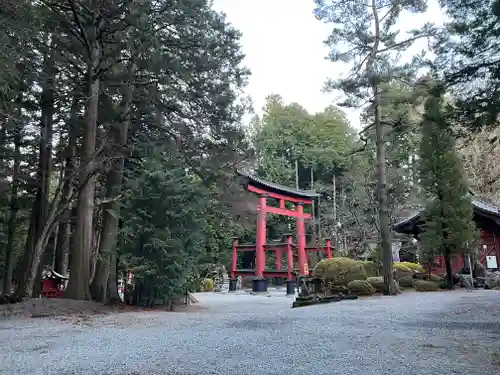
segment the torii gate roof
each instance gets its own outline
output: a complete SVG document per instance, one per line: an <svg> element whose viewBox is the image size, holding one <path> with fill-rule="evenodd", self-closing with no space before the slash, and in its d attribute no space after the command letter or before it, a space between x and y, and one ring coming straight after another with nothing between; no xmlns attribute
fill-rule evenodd
<svg viewBox="0 0 500 375"><path fill-rule="evenodd" d="M249 185L260 189L266 191L264 192L273 193L286 197L295 198L299 200L309 201L315 198L320 197L320 194L313 190L307 190L295 189L291 188L281 185L266 181L258 177L239 171L236 173L243 178L245 187L249 192Z"/></svg>

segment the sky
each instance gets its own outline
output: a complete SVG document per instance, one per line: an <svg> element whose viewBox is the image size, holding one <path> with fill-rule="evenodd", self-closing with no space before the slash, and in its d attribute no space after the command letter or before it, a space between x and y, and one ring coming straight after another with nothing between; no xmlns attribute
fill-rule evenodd
<svg viewBox="0 0 500 375"><path fill-rule="evenodd" d="M246 55L244 63L252 72L246 92L252 99L257 113L261 113L266 97L271 94L280 94L286 102L297 102L312 113L318 112L338 100L339 95L321 92L327 78L334 78L346 72L349 68L324 60L329 50L323 43L329 33L331 26L324 24L313 16L314 0L215 0L214 8L225 13L229 22L243 33L241 41L243 51ZM443 18L436 0L429 0L429 8L426 14L415 16L404 14L399 22L402 30L416 28L427 22L441 23ZM346 111L352 125L359 128L359 111ZM426 46L423 40L406 54L408 58Z"/></svg>

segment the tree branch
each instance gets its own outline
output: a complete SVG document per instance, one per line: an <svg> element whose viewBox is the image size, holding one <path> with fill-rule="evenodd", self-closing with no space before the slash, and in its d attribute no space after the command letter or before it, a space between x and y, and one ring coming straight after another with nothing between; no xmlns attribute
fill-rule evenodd
<svg viewBox="0 0 500 375"><path fill-rule="evenodd" d="M91 46L89 40L81 22L78 13L77 13L75 0L70 0L70 5L71 9L75 22L77 25L80 35L82 38L86 47L87 47L88 55L90 58L91 52Z"/></svg>
<svg viewBox="0 0 500 375"><path fill-rule="evenodd" d="M379 49L376 54L387 52L402 46L412 43L417 40L430 37L432 35L427 34L423 34L405 40L401 42L395 43L387 47Z"/></svg>

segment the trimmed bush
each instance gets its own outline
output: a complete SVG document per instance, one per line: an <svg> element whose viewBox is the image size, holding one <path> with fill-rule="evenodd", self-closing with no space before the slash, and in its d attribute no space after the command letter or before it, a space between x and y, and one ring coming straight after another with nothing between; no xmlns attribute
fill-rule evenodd
<svg viewBox="0 0 500 375"><path fill-rule="evenodd" d="M375 289L368 281L364 280L356 280L349 282L347 286L350 292L356 295L361 296L370 296L374 294L375 293Z"/></svg>
<svg viewBox="0 0 500 375"><path fill-rule="evenodd" d="M203 280L202 289L203 292L213 292L214 290L214 283L213 279L207 278Z"/></svg>
<svg viewBox="0 0 500 375"><path fill-rule="evenodd" d="M408 262L397 262L400 264L405 266L411 270L412 271L425 272L423 266L418 263Z"/></svg>
<svg viewBox="0 0 500 375"><path fill-rule="evenodd" d="M497 279L494 284L493 287L493 289L498 290L500 290L500 279Z"/></svg>
<svg viewBox="0 0 500 375"><path fill-rule="evenodd" d="M413 272L410 270L406 271L405 269L397 269L397 267L394 271L394 278L399 281L401 278L408 277L413 277Z"/></svg>
<svg viewBox="0 0 500 375"><path fill-rule="evenodd" d="M401 262L394 262L393 265L394 272L394 276L397 281L405 277L411 276L413 275L413 271L411 269Z"/></svg>
<svg viewBox="0 0 500 375"><path fill-rule="evenodd" d="M437 291L441 288L440 287L439 283L431 281L421 280L415 280L413 284L414 287L417 291L422 292L432 292Z"/></svg>
<svg viewBox="0 0 500 375"><path fill-rule="evenodd" d="M449 289L447 281L444 280L444 281L439 282L438 285L440 289L447 290Z"/></svg>
<svg viewBox="0 0 500 375"><path fill-rule="evenodd" d="M346 285L350 282L356 280L366 280L366 272L362 262L349 258L337 257L339 258L325 259L317 263L313 271L313 276L316 278L320 278L335 285Z"/></svg>
<svg viewBox="0 0 500 375"><path fill-rule="evenodd" d="M437 282L437 283L441 282L445 280L444 278L434 274L431 274L430 276L427 274L423 276L423 278L424 280L429 281Z"/></svg>
<svg viewBox="0 0 500 375"><path fill-rule="evenodd" d="M378 276L378 268L375 262L371 261L363 261L362 264L365 270L367 278L368 277L374 277Z"/></svg>
<svg viewBox="0 0 500 375"><path fill-rule="evenodd" d="M401 287L413 287L413 282L416 280L411 276L405 276L401 278L398 281Z"/></svg>
<svg viewBox="0 0 500 375"><path fill-rule="evenodd" d="M413 270L401 262L394 262L393 265L393 267L395 270L399 270L405 272L411 273L412 271Z"/></svg>
<svg viewBox="0 0 500 375"><path fill-rule="evenodd" d="M371 277L367 279L367 283L368 282L375 288L376 292L381 293L383 292L384 286L384 279L381 275L380 277ZM392 285L393 295L395 295L401 293L401 288L400 290L399 283L395 280L393 280L393 287Z"/></svg>

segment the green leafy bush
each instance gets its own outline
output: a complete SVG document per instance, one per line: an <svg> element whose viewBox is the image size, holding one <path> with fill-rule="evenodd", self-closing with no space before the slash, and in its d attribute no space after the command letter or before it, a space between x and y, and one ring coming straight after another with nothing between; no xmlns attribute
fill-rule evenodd
<svg viewBox="0 0 500 375"><path fill-rule="evenodd" d="M367 283L368 282L375 288L376 292L381 293L383 292L384 288L384 278L380 276L381 277L371 277L367 279ZM402 292L400 288L399 283L395 280L393 280L392 290L393 294L394 295L398 294Z"/></svg>
<svg viewBox="0 0 500 375"><path fill-rule="evenodd" d="M449 289L449 288L448 284L446 280L444 280L440 282L439 281L438 285L440 289L444 289L445 290Z"/></svg>
<svg viewBox="0 0 500 375"><path fill-rule="evenodd" d="M401 287L413 287L413 282L416 280L411 276L403 276L405 277L401 277L398 281Z"/></svg>
<svg viewBox="0 0 500 375"><path fill-rule="evenodd" d="M370 296L374 294L375 293L375 289L368 281L364 280L355 280L350 282L349 282L347 286L350 292L359 296Z"/></svg>
<svg viewBox="0 0 500 375"><path fill-rule="evenodd" d="M365 270L367 277L374 277L378 276L378 268L376 263L372 261L363 261L362 264Z"/></svg>
<svg viewBox="0 0 500 375"><path fill-rule="evenodd" d="M436 282L438 283L444 281L445 279L437 275L434 274L428 275L429 274L423 276L423 278L424 280Z"/></svg>
<svg viewBox="0 0 500 375"><path fill-rule="evenodd" d="M493 282L492 285L492 289L499 290L500 290L500 278L496 278Z"/></svg>
<svg viewBox="0 0 500 375"><path fill-rule="evenodd" d="M367 276L363 265L360 261L348 258L338 257L339 258L325 259L317 263L313 271L313 276L324 280L336 285L346 285L350 282L356 280L365 280Z"/></svg>
<svg viewBox="0 0 500 375"><path fill-rule="evenodd" d="M417 291L422 292L430 292L437 291L441 288L437 282L422 280L416 280L413 284L414 287Z"/></svg>

